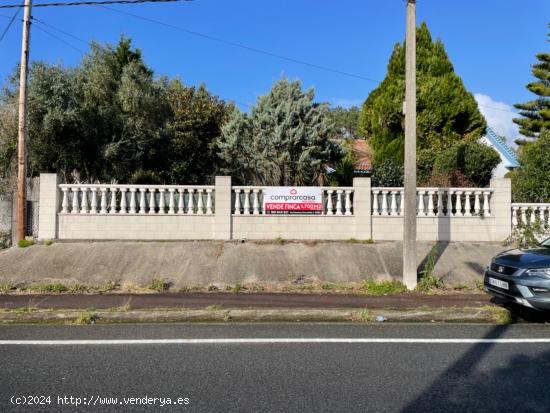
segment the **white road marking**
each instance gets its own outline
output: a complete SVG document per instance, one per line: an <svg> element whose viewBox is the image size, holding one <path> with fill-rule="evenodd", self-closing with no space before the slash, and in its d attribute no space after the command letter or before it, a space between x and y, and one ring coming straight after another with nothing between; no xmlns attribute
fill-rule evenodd
<svg viewBox="0 0 550 413"><path fill-rule="evenodd" d="M509 344L536 343L550 343L550 338L513 338L507 339L497 338L493 339L477 338L367 338L199 338L193 339L100 339L96 340L92 339L86 340L0 340L0 346L11 345L38 345L47 346L70 345L148 345L171 344L187 345L194 344L316 344L333 343L366 344L376 343L399 344L407 343L414 344Z"/></svg>

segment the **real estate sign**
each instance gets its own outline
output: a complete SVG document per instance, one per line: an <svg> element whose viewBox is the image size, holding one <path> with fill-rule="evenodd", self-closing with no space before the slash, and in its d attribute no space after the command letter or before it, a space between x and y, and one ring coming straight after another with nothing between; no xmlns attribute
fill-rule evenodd
<svg viewBox="0 0 550 413"><path fill-rule="evenodd" d="M263 192L263 210L265 214L294 214L321 215L323 210L323 204L322 189L319 187L266 187Z"/></svg>

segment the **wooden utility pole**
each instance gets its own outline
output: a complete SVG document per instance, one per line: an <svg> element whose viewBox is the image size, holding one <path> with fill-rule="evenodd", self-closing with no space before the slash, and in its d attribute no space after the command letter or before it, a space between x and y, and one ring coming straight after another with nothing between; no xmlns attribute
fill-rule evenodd
<svg viewBox="0 0 550 413"><path fill-rule="evenodd" d="M28 66L31 14L32 0L25 0L24 11L21 60L20 64L19 99L18 141L18 197L17 212L18 240L23 240L25 236L25 224L26 218L25 214L26 200L26 152L27 130L27 80Z"/></svg>
<svg viewBox="0 0 550 413"><path fill-rule="evenodd" d="M416 237L417 233L416 222L416 148L416 4L416 0L407 0L406 66L405 120L404 199L404 222L403 255L403 282L410 290L417 286L417 258Z"/></svg>

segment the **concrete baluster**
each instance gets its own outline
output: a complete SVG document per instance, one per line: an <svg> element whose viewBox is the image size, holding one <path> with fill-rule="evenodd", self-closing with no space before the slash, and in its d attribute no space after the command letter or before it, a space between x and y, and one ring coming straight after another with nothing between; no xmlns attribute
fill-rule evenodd
<svg viewBox="0 0 550 413"><path fill-rule="evenodd" d="M251 213L250 208L250 194L251 190L249 189L244 189L244 197L245 195L244 202L244 213L245 215L249 215Z"/></svg>
<svg viewBox="0 0 550 413"><path fill-rule="evenodd" d="M207 215L211 215L213 214L212 201L212 189L206 189L207 196L206 205L206 213Z"/></svg>
<svg viewBox="0 0 550 413"><path fill-rule="evenodd" d="M198 197L197 208L197 214L201 214L200 215L204 214L204 210L203 193L204 193L203 189L198 189L197 192Z"/></svg>
<svg viewBox="0 0 550 413"><path fill-rule="evenodd" d="M234 214L240 214L242 213L241 209L241 205L240 196L241 190L239 189L235 189L234 191L235 195Z"/></svg>
<svg viewBox="0 0 550 413"><path fill-rule="evenodd" d="M127 200L126 198L127 188L121 188L120 191L121 193L120 210L119 212L122 214L126 214L127 212Z"/></svg>
<svg viewBox="0 0 550 413"><path fill-rule="evenodd" d="M490 191L483 191L483 215L489 217L487 216L491 216L490 201Z"/></svg>
<svg viewBox="0 0 550 413"><path fill-rule="evenodd" d="M181 215L185 213L184 201L185 195L185 188L178 188L178 209L177 213Z"/></svg>
<svg viewBox="0 0 550 413"><path fill-rule="evenodd" d="M195 208L194 195L195 189L191 188L187 190L189 194L188 201L187 214L192 215L196 214L195 213Z"/></svg>
<svg viewBox="0 0 550 413"><path fill-rule="evenodd" d="M456 191L456 203L455 207L456 211L455 216L463 216L462 207L462 191Z"/></svg>
<svg viewBox="0 0 550 413"><path fill-rule="evenodd" d="M328 190L326 191L327 195L327 208L326 215L334 215L333 208L333 204L332 195L334 191L335 190Z"/></svg>
<svg viewBox="0 0 550 413"><path fill-rule="evenodd" d="M134 214L137 212L136 209L136 193L137 189L135 188L130 188L130 209L129 213Z"/></svg>
<svg viewBox="0 0 550 413"><path fill-rule="evenodd" d="M107 212L107 190L109 190L105 187L101 187L100 189L101 193L100 206L100 213L102 214L106 214Z"/></svg>
<svg viewBox="0 0 550 413"><path fill-rule="evenodd" d="M82 195L80 208L80 212L81 214L85 214L88 213L88 197L87 193L88 189L89 188L83 187L79 189L81 189Z"/></svg>
<svg viewBox="0 0 550 413"><path fill-rule="evenodd" d="M346 198L345 199L345 215L352 215L351 195L352 191L350 190L346 190L345 193Z"/></svg>
<svg viewBox="0 0 550 413"><path fill-rule="evenodd" d="M473 215L472 214L471 209L472 211L471 204L471 196L472 192L470 191L465 191L465 216L469 217Z"/></svg>
<svg viewBox="0 0 550 413"><path fill-rule="evenodd" d="M428 192L428 216L435 216L434 209L434 204L433 199L436 192L432 190L431 190L429 191Z"/></svg>
<svg viewBox="0 0 550 413"><path fill-rule="evenodd" d="M110 187L110 204L109 213L114 214L117 212L117 189L116 187L112 187L111 189Z"/></svg>
<svg viewBox="0 0 550 413"><path fill-rule="evenodd" d="M169 197L168 214L172 214L171 215L175 214L175 193L176 189L174 188L169 188Z"/></svg>
<svg viewBox="0 0 550 413"><path fill-rule="evenodd" d="M72 187L72 207L71 212L72 214L76 214L79 213L79 188Z"/></svg>
<svg viewBox="0 0 550 413"><path fill-rule="evenodd" d="M65 187L64 186L61 190L63 195L62 200L62 208L61 212L64 213L68 213L68 191L69 189Z"/></svg>
<svg viewBox="0 0 550 413"><path fill-rule="evenodd" d="M96 214L97 212L97 192L98 188L94 187L92 188L91 189L91 198L90 213L92 214Z"/></svg>
<svg viewBox="0 0 550 413"><path fill-rule="evenodd" d="M343 215L342 208L342 195L343 191L341 190L336 190L337 198L336 211L336 215Z"/></svg>

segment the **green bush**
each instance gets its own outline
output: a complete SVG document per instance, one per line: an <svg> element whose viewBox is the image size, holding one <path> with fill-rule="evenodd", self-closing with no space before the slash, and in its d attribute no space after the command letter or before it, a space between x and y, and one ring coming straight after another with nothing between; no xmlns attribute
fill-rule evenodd
<svg viewBox="0 0 550 413"><path fill-rule="evenodd" d="M406 287L401 281L395 280L387 280L378 282L373 280L364 280L361 290L368 294L373 295L386 295L403 293L407 291Z"/></svg>
<svg viewBox="0 0 550 413"><path fill-rule="evenodd" d="M19 241L18 242L18 247L22 248L26 248L35 244L34 243L32 240L28 240L24 239Z"/></svg>
<svg viewBox="0 0 550 413"><path fill-rule="evenodd" d="M403 166L396 163L392 159L387 159L382 162L374 165L372 177L372 187L399 187L403 186L404 178L404 171Z"/></svg>
<svg viewBox="0 0 550 413"><path fill-rule="evenodd" d="M170 285L168 283L156 278L154 278L148 286L148 288L157 292L160 293L164 292L168 290Z"/></svg>
<svg viewBox="0 0 550 413"><path fill-rule="evenodd" d="M512 181L512 189L514 202L535 202L539 203L550 202L550 180L549 176L550 166L550 130L544 130L534 142L527 143L523 145L519 158L520 168L510 174Z"/></svg>
<svg viewBox="0 0 550 413"><path fill-rule="evenodd" d="M433 174L443 174L451 176L458 171L471 183L476 186L485 187L489 185L492 174L492 170L500 163L500 157L496 151L488 146L480 143L464 143L462 142L439 152L436 156L433 169Z"/></svg>

